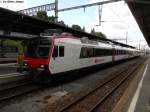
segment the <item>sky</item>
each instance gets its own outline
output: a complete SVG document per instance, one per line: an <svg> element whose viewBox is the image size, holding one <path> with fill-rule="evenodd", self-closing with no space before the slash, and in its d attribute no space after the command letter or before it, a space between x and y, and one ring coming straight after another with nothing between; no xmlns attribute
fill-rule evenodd
<svg viewBox="0 0 150 112"><path fill-rule="evenodd" d="M72 10L58 13L58 20L63 20L67 25L72 26L73 24L77 24L81 26L81 27L85 27L86 32L90 32L93 27L96 30L94 31L99 31L103 33L110 39L125 39L127 35L128 42L127 44L131 45L135 47L139 48L139 46L144 49L145 48L149 48L137 24L128 7L126 3L122 1L118 2L103 5L101 21L105 21L101 23L101 26L97 26L99 23L98 10L98 6L95 6L89 7L84 10L83 8L81 9ZM11 1L9 0L0 0L0 7L8 8L8 9L16 11L32 7L47 4L52 3L56 0L17 0L20 1L24 1L21 3L4 3L4 1ZM86 4L99 2L102 1L107 1L105 0L58 0L58 9L61 9L69 7L82 5ZM47 12L49 16L54 15L54 11ZM125 43L127 42L124 40L116 40L123 43ZM17 1L15 0L10 0L13 1Z"/></svg>

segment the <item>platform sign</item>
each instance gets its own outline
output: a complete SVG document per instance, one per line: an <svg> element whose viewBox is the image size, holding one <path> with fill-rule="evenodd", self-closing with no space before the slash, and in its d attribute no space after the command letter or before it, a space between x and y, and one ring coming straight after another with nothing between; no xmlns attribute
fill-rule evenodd
<svg viewBox="0 0 150 112"><path fill-rule="evenodd" d="M23 14L30 15L30 16L35 15L36 15L38 11L50 11L55 10L55 3L50 3L52 4L48 4L34 7L22 10L18 11L19 12Z"/></svg>

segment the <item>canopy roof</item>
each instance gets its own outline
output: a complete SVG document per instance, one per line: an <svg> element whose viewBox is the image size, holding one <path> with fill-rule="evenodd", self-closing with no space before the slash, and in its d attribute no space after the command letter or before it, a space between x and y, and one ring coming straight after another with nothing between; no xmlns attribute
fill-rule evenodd
<svg viewBox="0 0 150 112"><path fill-rule="evenodd" d="M133 1L127 2L130 9L138 24L144 36L144 37L146 40L149 46L150 46L150 1L148 0L135 0Z"/></svg>
<svg viewBox="0 0 150 112"><path fill-rule="evenodd" d="M88 37L90 39L103 41L107 42L111 42L113 43L121 46L134 48L134 47L111 40L103 38L101 38L97 36L87 33L80 31L78 31L63 25L54 23L47 21L46 21L33 17L22 14L9 10L2 8L0 8L0 31L3 33L0 33L0 38L20 39L30 39L28 35L27 35L28 33L31 37L35 37L35 35L41 35L39 34L45 31L43 30L50 29L60 29L64 32L68 32L71 33L76 36L80 38L83 37ZM11 35L11 32L16 32L20 33L20 35ZM21 37L21 34L25 34L27 34L22 36L24 37Z"/></svg>

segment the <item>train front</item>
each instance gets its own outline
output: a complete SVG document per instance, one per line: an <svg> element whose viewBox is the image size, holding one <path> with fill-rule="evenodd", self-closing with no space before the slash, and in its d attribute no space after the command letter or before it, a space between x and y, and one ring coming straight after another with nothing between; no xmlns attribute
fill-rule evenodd
<svg viewBox="0 0 150 112"><path fill-rule="evenodd" d="M49 66L50 54L51 46L51 42L52 38L48 37L39 37L31 39L27 46L27 49L24 57L23 68L23 73L30 77L31 78L37 79L41 79L46 78L50 76Z"/></svg>

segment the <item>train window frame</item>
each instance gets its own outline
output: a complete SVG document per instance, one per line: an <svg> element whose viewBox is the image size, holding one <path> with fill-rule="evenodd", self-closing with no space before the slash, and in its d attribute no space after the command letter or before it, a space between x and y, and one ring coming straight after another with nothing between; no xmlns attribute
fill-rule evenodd
<svg viewBox="0 0 150 112"><path fill-rule="evenodd" d="M80 56L80 58L87 58L87 47L81 47Z"/></svg>
<svg viewBox="0 0 150 112"><path fill-rule="evenodd" d="M64 57L64 56L65 52L64 54L65 50L65 46L59 46L59 57Z"/></svg>
<svg viewBox="0 0 150 112"><path fill-rule="evenodd" d="M80 58L86 58L95 57L94 53L94 49L96 48L90 47L81 47L80 56Z"/></svg>
<svg viewBox="0 0 150 112"><path fill-rule="evenodd" d="M93 57L94 52L93 54L93 48L89 47L88 46L86 50L88 59L89 57Z"/></svg>
<svg viewBox="0 0 150 112"><path fill-rule="evenodd" d="M54 58L58 57L58 46L55 45L53 51L52 57Z"/></svg>

